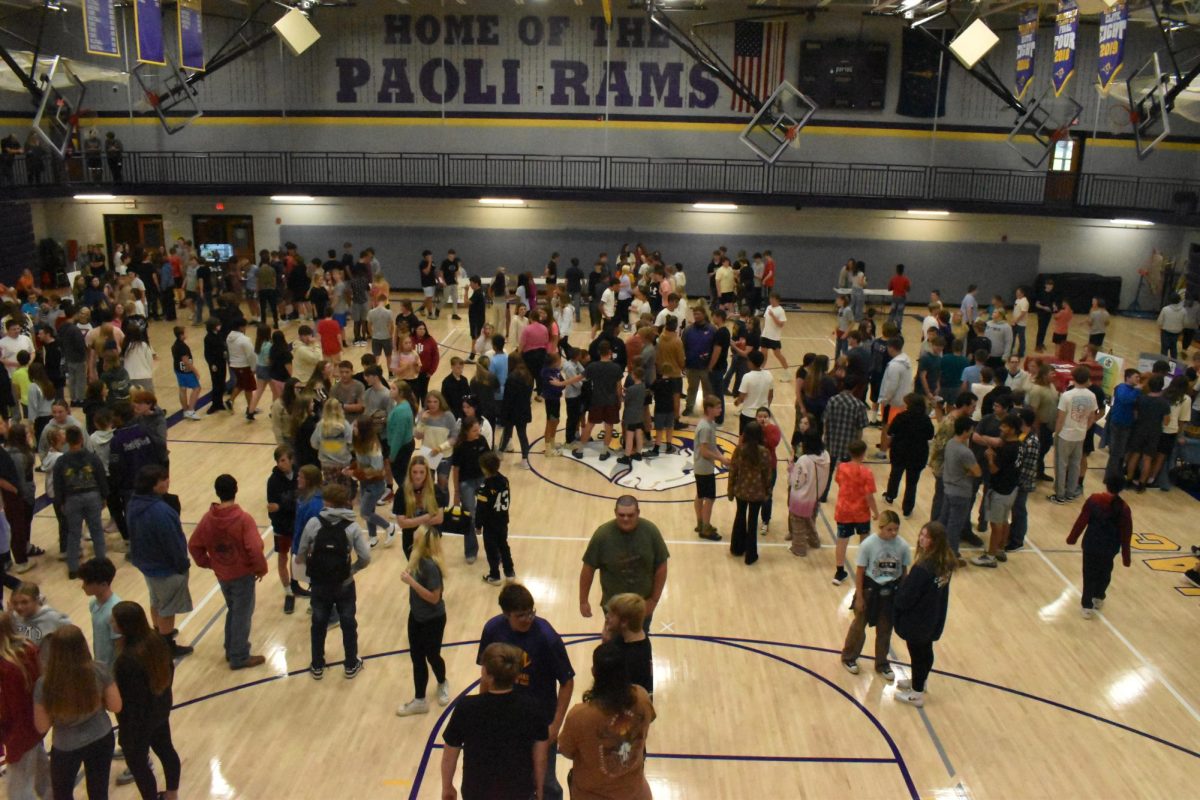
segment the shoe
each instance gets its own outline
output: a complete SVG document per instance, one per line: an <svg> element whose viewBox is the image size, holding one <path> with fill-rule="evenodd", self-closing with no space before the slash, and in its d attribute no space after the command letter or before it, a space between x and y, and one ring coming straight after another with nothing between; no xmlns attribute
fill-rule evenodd
<svg viewBox="0 0 1200 800"><path fill-rule="evenodd" d="M769 523L761 523L760 525L759 532L761 536L767 536L769 532Z"/></svg>
<svg viewBox="0 0 1200 800"><path fill-rule="evenodd" d="M186 657L194 652L194 648L190 646L180 645L172 639L169 643L171 651L172 659Z"/></svg>
<svg viewBox="0 0 1200 800"><path fill-rule="evenodd" d="M899 691L906 691L911 689L912 687L911 679L902 678L896 680L894 684L895 688Z"/></svg>
<svg viewBox="0 0 1200 800"><path fill-rule="evenodd" d="M642 454L640 452L636 453L635 453L631 456L632 460L637 461L641 461L643 458Z"/></svg>
<svg viewBox="0 0 1200 800"><path fill-rule="evenodd" d="M723 537L712 527L708 527L699 533L700 538L710 541L721 541Z"/></svg>
<svg viewBox="0 0 1200 800"><path fill-rule="evenodd" d="M68 571L68 579L73 581L78 579L78 571Z"/></svg>
<svg viewBox="0 0 1200 800"><path fill-rule="evenodd" d="M1102 609L1106 598L1092 598L1093 609L1097 611L1103 610Z"/></svg>
<svg viewBox="0 0 1200 800"><path fill-rule="evenodd" d="M46 551L44 549L37 546L32 546L32 545L27 548L27 555L31 557L46 555Z"/></svg>
<svg viewBox="0 0 1200 800"><path fill-rule="evenodd" d="M1007 553L1002 550L998 552L994 556L998 562L1004 563L1008 561Z"/></svg>
<svg viewBox="0 0 1200 800"><path fill-rule="evenodd" d="M466 556L465 560L468 565L474 564L477 560L477 556L472 555L470 556Z"/></svg>
<svg viewBox="0 0 1200 800"><path fill-rule="evenodd" d="M210 405L210 406L206 412L206 415L213 415L224 409L221 406L220 408L214 405Z"/></svg>
<svg viewBox="0 0 1200 800"><path fill-rule="evenodd" d="M1200 587L1200 569L1193 568L1195 569L1188 570L1184 572L1184 576L1195 586Z"/></svg>
<svg viewBox="0 0 1200 800"><path fill-rule="evenodd" d="M1086 608L1081 608L1081 614L1084 619L1089 620L1093 619L1095 617L1095 613L1094 609Z"/></svg>
<svg viewBox="0 0 1200 800"><path fill-rule="evenodd" d="M604 452L600 455L599 460L604 461L608 460L611 456L610 450L606 447Z"/></svg>
<svg viewBox="0 0 1200 800"><path fill-rule="evenodd" d="M965 567L969 564L964 558L960 557L956 557L956 566L960 568Z"/></svg>
<svg viewBox="0 0 1200 800"><path fill-rule="evenodd" d="M582 449L572 449L572 456L577 459L582 460L584 456Z"/></svg>
<svg viewBox="0 0 1200 800"><path fill-rule="evenodd" d="M1018 552L1023 551L1025 548L1024 542L1019 544L1009 544L1004 547L1004 551L1009 553L1014 552Z"/></svg>
<svg viewBox="0 0 1200 800"><path fill-rule="evenodd" d="M295 607L295 594L287 594L285 597L283 610L286 615L290 615L294 613Z"/></svg>
<svg viewBox="0 0 1200 800"><path fill-rule="evenodd" d="M31 561L27 561L23 563L16 564L12 567L12 571L17 574L22 574L34 568L34 563Z"/></svg>
<svg viewBox="0 0 1200 800"><path fill-rule="evenodd" d="M617 463L622 465L629 466L632 464L632 459L626 456L622 456L617 459Z"/></svg>
<svg viewBox="0 0 1200 800"><path fill-rule="evenodd" d="M519 468L523 469L528 471L532 469L530 463L528 459L522 459L519 463Z"/></svg>
<svg viewBox="0 0 1200 800"><path fill-rule="evenodd" d="M888 454L884 451L880 450L876 450L873 456L873 460L881 462L887 462L889 459Z"/></svg>
<svg viewBox="0 0 1200 800"><path fill-rule="evenodd" d="M1142 483L1135 483L1135 491L1137 494L1141 494L1145 493L1146 489L1146 485Z"/></svg>
<svg viewBox="0 0 1200 800"><path fill-rule="evenodd" d="M450 701L448 682L442 682L437 685L437 701L439 706L444 707L448 705Z"/></svg>
<svg viewBox="0 0 1200 800"><path fill-rule="evenodd" d="M462 320L460 316L454 313L451 317L452 320L458 321Z"/></svg>
<svg viewBox="0 0 1200 800"><path fill-rule="evenodd" d="M984 544L983 540L973 532L968 531L962 535L962 541L967 544L974 547L982 547Z"/></svg>
<svg viewBox="0 0 1200 800"><path fill-rule="evenodd" d="M378 547L379 541L377 536L369 536L369 542L370 548L374 549L377 545Z"/></svg>
<svg viewBox="0 0 1200 800"><path fill-rule="evenodd" d="M502 581L499 577L486 574L482 576L483 582L487 583L493 586L498 586L502 585Z"/></svg>
<svg viewBox="0 0 1200 800"><path fill-rule="evenodd" d="M890 664L886 664L881 668L877 668L876 672L887 680L890 681L894 680L895 676Z"/></svg>
<svg viewBox="0 0 1200 800"><path fill-rule="evenodd" d="M1069 503L1069 500L1065 497L1060 496L1055 494L1053 494L1048 497L1049 501L1057 504L1064 505ZM1138 490L1139 492L1144 491L1144 488L1139 488Z"/></svg>
<svg viewBox="0 0 1200 800"><path fill-rule="evenodd" d="M394 545L396 538L396 526L394 522L389 524L385 537L382 544L385 549L392 547Z"/></svg>
<svg viewBox="0 0 1200 800"><path fill-rule="evenodd" d="M376 506L384 506L391 502L394 498L395 494L393 490L389 490L386 494L378 500Z"/></svg>
<svg viewBox="0 0 1200 800"><path fill-rule="evenodd" d="M126 768L117 777L115 782L119 786L124 786L135 782L135 776Z"/></svg>
<svg viewBox="0 0 1200 800"><path fill-rule="evenodd" d="M324 668L313 665L314 666L310 666L310 674L313 679L318 681L322 679L324 674Z"/></svg>
<svg viewBox="0 0 1200 800"><path fill-rule="evenodd" d="M238 670L260 666L265 663L266 659L260 655L251 655L241 665L235 665L231 664L230 668L235 671Z"/></svg>
<svg viewBox="0 0 1200 800"><path fill-rule="evenodd" d="M910 690L898 691L894 695L896 700L919 708L924 706L924 692L919 692Z"/></svg>
<svg viewBox="0 0 1200 800"><path fill-rule="evenodd" d="M998 566L998 562L996 558L986 553L971 559L971 563L976 566L991 568L995 568Z"/></svg>
<svg viewBox="0 0 1200 800"><path fill-rule="evenodd" d="M846 671L854 675L858 675L860 671L858 664L855 662L842 660L842 665Z"/></svg>
<svg viewBox="0 0 1200 800"><path fill-rule="evenodd" d="M422 699L414 699L399 707L396 712L397 716L413 716L428 713L429 708L426 700Z"/></svg>
<svg viewBox="0 0 1200 800"><path fill-rule="evenodd" d="M362 658L358 657L354 663L345 667L344 674L346 679L353 679L365 668L365 664Z"/></svg>
<svg viewBox="0 0 1200 800"><path fill-rule="evenodd" d="M835 572L832 582L833 585L840 585L845 581L848 576L848 574L844 567L838 567Z"/></svg>
<svg viewBox="0 0 1200 800"><path fill-rule="evenodd" d="M895 498L884 493L883 497L884 501L889 505L893 504Z"/></svg>

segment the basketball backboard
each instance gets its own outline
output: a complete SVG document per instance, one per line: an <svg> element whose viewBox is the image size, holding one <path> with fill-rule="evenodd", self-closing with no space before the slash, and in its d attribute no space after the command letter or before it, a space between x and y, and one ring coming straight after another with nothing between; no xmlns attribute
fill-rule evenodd
<svg viewBox="0 0 1200 800"><path fill-rule="evenodd" d="M131 70L143 94L145 108L155 113L167 134L177 133L203 114L197 102L198 90L186 81L188 76L181 71L168 53L166 68L140 63Z"/></svg>
<svg viewBox="0 0 1200 800"><path fill-rule="evenodd" d="M782 81L739 135L739 140L766 162L773 164L789 146L798 146L798 135L817 109L817 104L788 82Z"/></svg>
<svg viewBox="0 0 1200 800"><path fill-rule="evenodd" d="M62 159L69 153L78 114L87 89L60 57L56 56L45 73L35 78L41 87L42 93L31 127L48 148ZM66 87L62 85L66 77Z"/></svg>
<svg viewBox="0 0 1200 800"><path fill-rule="evenodd" d="M1160 142L1171 133L1169 112L1166 106L1166 96L1171 78L1162 72L1158 53L1153 53L1149 59L1125 81L1138 158L1145 159Z"/></svg>
<svg viewBox="0 0 1200 800"><path fill-rule="evenodd" d="M1029 104L1010 132L1006 141L1031 168L1039 168L1053 152L1056 143L1069 134L1070 129L1078 123L1082 105L1069 96L1054 98L1052 86L1047 86L1046 90ZM1035 149L1029 145L1037 145Z"/></svg>

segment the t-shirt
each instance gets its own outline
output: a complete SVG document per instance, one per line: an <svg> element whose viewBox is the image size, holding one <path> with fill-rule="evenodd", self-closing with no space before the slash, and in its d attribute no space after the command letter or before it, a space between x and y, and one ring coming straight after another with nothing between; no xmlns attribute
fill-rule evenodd
<svg viewBox="0 0 1200 800"><path fill-rule="evenodd" d="M914 391L919 394L925 395L925 388L919 376L925 375L930 388L934 392L938 391L940 381L942 356L931 352L927 352L920 355L918 362L918 378L914 385Z"/></svg>
<svg viewBox="0 0 1200 800"><path fill-rule="evenodd" d="M536 616L529 630L524 633L514 630L503 615L497 615L486 623L482 632L476 662L481 663L483 654L487 646L495 642L510 644L522 650L526 656L523 671L517 678L515 686L521 692L527 693L536 702L543 725L548 725L556 713L558 689L560 685L573 680L575 675L562 639L548 621Z"/></svg>
<svg viewBox="0 0 1200 800"><path fill-rule="evenodd" d="M443 734L444 744L463 749L463 772L461 791L464 800L475 798L499 799L532 797L535 786L532 750L534 743L548 739L548 722L538 718L533 700L525 693L514 691L501 694L468 695L459 700Z"/></svg>
<svg viewBox="0 0 1200 800"><path fill-rule="evenodd" d="M1087 431L1092 422L1092 415L1098 407L1095 395L1086 387L1078 387L1067 390L1059 397L1058 410L1066 414L1059 436L1066 441L1082 441L1085 437Z"/></svg>
<svg viewBox="0 0 1200 800"><path fill-rule="evenodd" d="M968 361L964 356L951 352L945 352L941 358L939 367L940 371L940 382L943 389L943 398L952 402L953 398L946 396L945 390L960 386L963 379L963 372L969 365Z"/></svg>
<svg viewBox="0 0 1200 800"><path fill-rule="evenodd" d="M113 629L111 624L112 612L116 604L121 602L121 598L114 592L106 602L101 604L94 598L89 599L89 609L92 618L93 638L93 651L95 660L111 670L116 658L115 643L119 636Z"/></svg>
<svg viewBox="0 0 1200 800"><path fill-rule="evenodd" d="M621 636L615 636L612 640L621 650L629 678L632 683L645 689L647 693L652 694L654 690L653 677L653 658L651 641L648 636L640 640L626 643Z"/></svg>
<svg viewBox="0 0 1200 800"><path fill-rule="evenodd" d="M739 394L745 394L746 397L741 406L741 416L755 417L759 408L769 405L770 394L773 384L772 375L764 370L752 370L744 375L739 386Z"/></svg>
<svg viewBox="0 0 1200 800"><path fill-rule="evenodd" d="M390 329L391 317L390 310L383 305L379 305L369 311L367 315L367 321L369 326L371 338L386 341L390 336Z"/></svg>
<svg viewBox="0 0 1200 800"><path fill-rule="evenodd" d="M639 519L633 531L627 533L619 529L614 519L599 526L592 535L583 558L583 563L599 571L602 594L601 605L606 607L610 598L618 594L630 592L647 599L652 593L655 570L670 558L668 549L657 526L645 519Z"/></svg>
<svg viewBox="0 0 1200 800"><path fill-rule="evenodd" d="M101 704L95 711L72 719L53 719L53 748L67 751L78 750L102 738L111 732L112 726L108 713L103 704L102 696L104 691L113 681L109 669L99 662L93 662L94 675L101 697ZM33 699L35 704L44 703L44 676L38 678L34 686Z"/></svg>
<svg viewBox="0 0 1200 800"><path fill-rule="evenodd" d="M186 373L193 372L193 367L184 363L185 357L190 362L192 358L192 354L189 346L183 340L176 340L173 344L171 349L174 368L175 372Z"/></svg>
<svg viewBox="0 0 1200 800"><path fill-rule="evenodd" d="M1138 399L1137 414L1134 427L1139 434L1138 438L1143 439L1156 431L1161 431L1164 419L1171 411L1170 402L1161 395L1152 396L1147 394Z"/></svg>
<svg viewBox="0 0 1200 800"><path fill-rule="evenodd" d="M970 472L971 468L978 464L974 454L966 444L956 439L952 439L946 444L943 454L943 465L942 476L945 495L959 497L971 497L974 479Z"/></svg>
<svg viewBox="0 0 1200 800"><path fill-rule="evenodd" d="M716 471L715 462L701 455L701 445L706 444L716 449L716 424L711 420L704 418L699 423L696 428L693 440L694 454L693 471L694 475L714 475Z"/></svg>
<svg viewBox="0 0 1200 800"><path fill-rule="evenodd" d="M636 698L632 707L623 712L612 714L595 703L584 702L576 705L568 713L561 732L558 744L560 752L572 759L571 780L571 797L592 800L615 798L622 800L651 800L651 791L644 774L646 742L649 727L657 714L645 690L635 685Z"/></svg>
<svg viewBox="0 0 1200 800"><path fill-rule="evenodd" d="M508 479L503 475L498 473L485 479L476 494L476 523L479 528L492 532L506 531L508 527L511 498Z"/></svg>
<svg viewBox="0 0 1200 800"><path fill-rule="evenodd" d="M762 337L776 341L780 341L783 333L784 326L786 323L786 313L781 306L768 306L763 315L763 326Z"/></svg>
<svg viewBox="0 0 1200 800"><path fill-rule="evenodd" d="M839 490L835 511L835 520L839 523L864 523L870 520L870 510L867 500L869 496L875 494L876 488L873 473L865 464L850 461L838 465L835 477Z"/></svg>
<svg viewBox="0 0 1200 800"><path fill-rule="evenodd" d="M325 356L332 356L341 352L341 326L331 318L320 319L316 326L317 333L320 339L322 352Z"/></svg>
<svg viewBox="0 0 1200 800"><path fill-rule="evenodd" d="M585 376L590 385L590 407L594 408L618 405L617 387L623 373L621 366L613 361L598 360L589 363L585 369Z"/></svg>
<svg viewBox="0 0 1200 800"><path fill-rule="evenodd" d="M856 559L856 565L864 568L866 576L875 582L881 584L893 583L899 579L911 563L911 549L907 542L898 536L886 541L877 534L872 534L860 545Z"/></svg>
<svg viewBox="0 0 1200 800"><path fill-rule="evenodd" d="M889 289L891 290L893 297L902 298L906 298L911 286L911 282L907 276L897 274L893 276L889 282Z"/></svg>
<svg viewBox="0 0 1200 800"><path fill-rule="evenodd" d="M626 384L625 391L622 424L628 428L640 426L645 419L646 387L643 382Z"/></svg>
<svg viewBox="0 0 1200 800"><path fill-rule="evenodd" d="M350 405L359 405L363 403L365 391L364 385L352 379L348 382L340 380L331 387L331 397L336 398L344 407ZM345 411L346 419L352 423L360 416L361 411L353 412Z"/></svg>
<svg viewBox="0 0 1200 800"><path fill-rule="evenodd" d="M413 620L419 622L425 622L447 615L443 596L439 598L437 603L430 603L421 597L414 588L409 586L410 615ZM422 558L419 563L414 577L419 584L428 591L435 592L443 587L443 583L441 571L432 559Z"/></svg>

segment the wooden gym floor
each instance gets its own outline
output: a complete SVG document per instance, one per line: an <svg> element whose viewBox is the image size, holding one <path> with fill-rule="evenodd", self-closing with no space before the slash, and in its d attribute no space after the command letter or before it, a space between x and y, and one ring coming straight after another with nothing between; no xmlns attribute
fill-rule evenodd
<svg viewBox="0 0 1200 800"><path fill-rule="evenodd" d="M535 442L532 473L518 469L516 454L503 458L513 489L511 537L517 573L535 596L538 612L566 637L577 674L576 701L589 684L590 653L600 620L579 617L577 575L587 537L612 514L613 497L631 491L642 500L642 514L660 526L672 552L669 582L654 622L657 720L650 732L647 771L656 798L1177 798L1194 794L1200 774L1200 645L1195 617L1200 589L1189 588L1181 573L1193 563L1185 555L1199 540L1196 499L1178 489L1130 496L1137 538L1132 569L1117 569L1104 614L1089 622L1079 614L1080 553L1064 541L1079 506L1052 506L1043 488L1030 499L1030 546L997 570L965 569L953 579L949 617L923 711L903 705L870 669L852 677L837 658L849 618L850 585L834 587L830 518L820 525L824 546L803 560L787 552L785 480L775 486L775 520L752 569L729 556L726 545L702 542L693 534L692 485L649 475L610 478L571 458L546 459ZM394 708L412 697L411 666L406 650L407 591L397 578L405 563L399 547L374 550L372 566L358 577L360 646L368 667L351 683L336 670L320 684L308 678L309 622L304 600L286 617L274 569L260 584L251 643L268 663L255 671L230 672L222 656L223 603L212 573L194 568L190 582L196 611L178 621L180 640L197 648L176 671L173 730L184 763L183 798L433 798L439 796L440 732L447 716L435 704L428 717L396 718ZM190 532L212 502L212 480L224 471L239 479L241 503L262 525L265 550L272 550L264 497L274 444L267 414L249 424L240 412L177 422L169 429L174 490L182 496L184 529ZM480 582L484 562L466 566L457 537L448 537L446 656L453 695L473 690L475 644L484 621L497 612L496 589ZM810 306L789 315L783 351L794 368L806 351L832 353L830 308ZM85 595L51 554L24 577L39 582L49 602L91 633ZM1112 350L1127 359L1157 346L1157 331L1149 321L1118 317L1111 326ZM179 410L169 356L170 325L158 322L151 331L158 352L157 393L168 413ZM443 346L442 372L467 348L466 324L443 316L430 327ZM146 603L147 592L138 571L117 555L116 591L124 598ZM773 408L785 433L793 424L793 386L779 369ZM927 515L934 482L923 476L916 513L900 529L911 544ZM54 514L47 508L35 520L34 541L50 551L55 541ZM713 521L727 535L733 518L731 504L720 500ZM920 322L910 316L904 327L914 360ZM330 661L341 658L340 634L332 629L327 640ZM1103 454L1095 455L1086 488L1095 491ZM189 328L193 353L202 355L201 328ZM537 405L530 439L541 439L542 412ZM895 662L908 663L903 641L893 639ZM886 480L887 464L874 464L878 484ZM730 419L726 444L736 443L736 421ZM570 762L558 759L563 782ZM113 796L137 796L130 786Z"/></svg>

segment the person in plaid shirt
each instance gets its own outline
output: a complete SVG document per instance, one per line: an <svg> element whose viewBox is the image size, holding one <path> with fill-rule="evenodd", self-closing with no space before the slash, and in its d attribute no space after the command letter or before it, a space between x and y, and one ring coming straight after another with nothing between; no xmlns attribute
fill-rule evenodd
<svg viewBox="0 0 1200 800"><path fill-rule="evenodd" d="M1024 546L1024 540L1028 527L1027 498L1035 489L1039 472L1039 454L1040 442L1036 430L1036 413L1032 408L1024 407L1017 412L1022 422L1022 439L1018 457L1018 492L1013 508L1009 538L1004 548L1006 552L1020 551Z"/></svg>
<svg viewBox="0 0 1200 800"><path fill-rule="evenodd" d="M841 392L829 400L823 415L825 430L825 443L830 459L830 477L836 472L837 465L849 458L848 448L850 443L861 439L863 430L868 423L867 405L855 394L861 383L861 379L858 375L851 373L844 378ZM832 479L827 483L821 498L822 502L826 502Z"/></svg>

